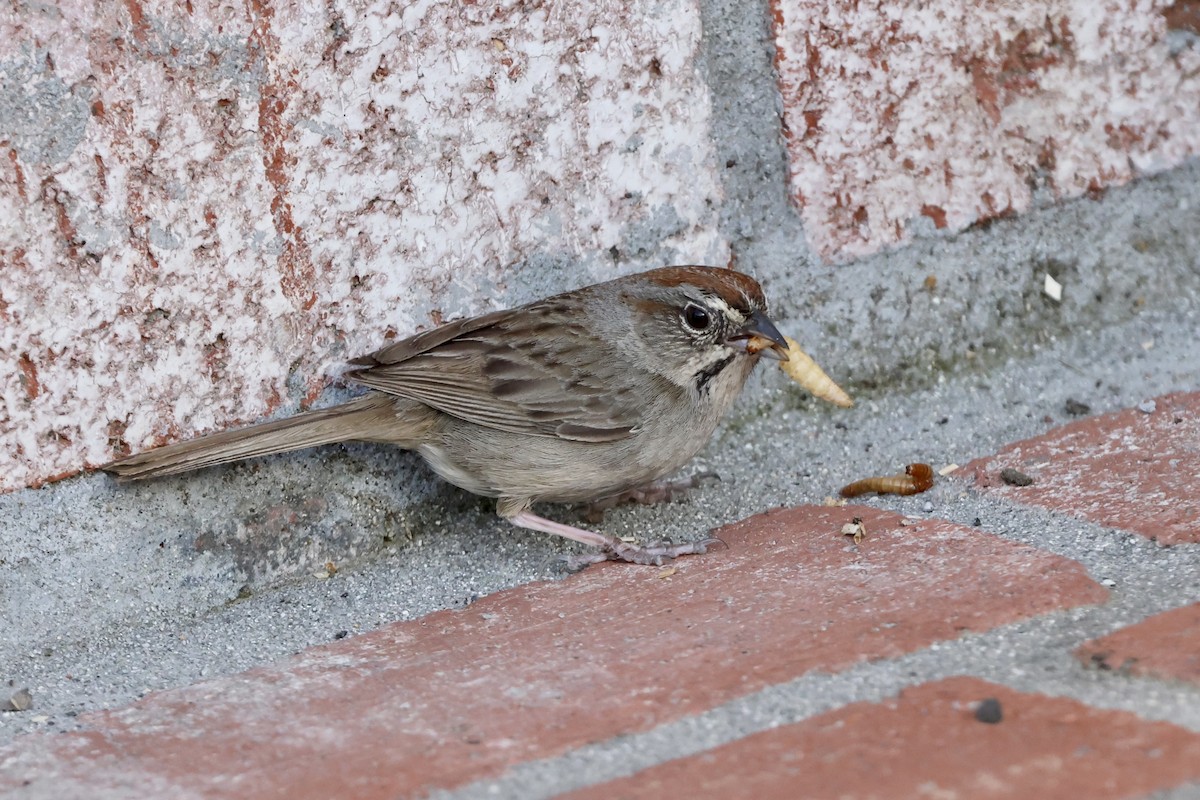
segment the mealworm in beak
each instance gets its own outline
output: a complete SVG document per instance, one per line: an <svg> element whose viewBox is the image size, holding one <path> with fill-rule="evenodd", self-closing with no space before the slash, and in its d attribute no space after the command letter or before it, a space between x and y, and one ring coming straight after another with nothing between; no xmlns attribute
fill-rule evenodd
<svg viewBox="0 0 1200 800"><path fill-rule="evenodd" d="M788 343L787 360L780 362L780 367L791 379L816 397L841 407L846 408L853 406L853 399L835 383L808 354L803 351L795 340L785 335L784 339ZM758 346L758 350L772 343L768 340L757 337L750 343L753 347L760 339L764 344ZM747 347L748 352L757 352Z"/></svg>

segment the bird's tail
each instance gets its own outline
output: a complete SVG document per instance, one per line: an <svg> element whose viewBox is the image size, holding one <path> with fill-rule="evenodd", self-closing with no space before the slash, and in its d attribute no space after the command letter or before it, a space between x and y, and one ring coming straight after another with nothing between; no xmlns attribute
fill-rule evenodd
<svg viewBox="0 0 1200 800"><path fill-rule="evenodd" d="M338 406L310 411L286 418L172 444L114 461L100 468L126 481L164 476L253 457L262 456L344 441L382 441L412 447L419 443L423 428L432 418L427 409L384 394L373 393Z"/></svg>

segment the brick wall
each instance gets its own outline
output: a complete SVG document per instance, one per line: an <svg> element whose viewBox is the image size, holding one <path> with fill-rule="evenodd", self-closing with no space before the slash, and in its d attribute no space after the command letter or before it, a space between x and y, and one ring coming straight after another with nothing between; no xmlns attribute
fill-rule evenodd
<svg viewBox="0 0 1200 800"><path fill-rule="evenodd" d="M1060 200L1128 181L1140 174L1169 167L1200 151L1200 52L1172 33L1192 27L1180 14L1196 4L1008 0L985 4L951 0L915 5L898 0L775 0L775 32L792 192L812 243L825 258L846 259L910 240L923 217L937 229L960 230L976 222L1026 212L1038 196Z"/></svg>
<svg viewBox="0 0 1200 800"><path fill-rule="evenodd" d="M672 262L726 263L740 256L734 223L723 217L726 166L717 150L712 97L730 93L705 60L702 8L696 2L566 2L542 5L336 3L96 4L71 1L0 11L0 372L5 376L0 414L0 491L74 474L123 452L233 424L315 399L332 364L451 316L474 313L627 271ZM773 45L783 112L768 128L786 140L790 193L803 226L787 264L739 266L802 278L814 264L845 261L940 230L948 232L1171 167L1200 151L1200 50L1189 37L1196 3L992 3L985 10L954 0L923 4L775 1L761 31ZM721 13L763 14L760 6L734 6Z"/></svg>

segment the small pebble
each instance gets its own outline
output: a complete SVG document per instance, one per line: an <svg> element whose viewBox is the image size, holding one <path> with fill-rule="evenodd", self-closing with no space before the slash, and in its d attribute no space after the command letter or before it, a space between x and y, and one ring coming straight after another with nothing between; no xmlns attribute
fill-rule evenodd
<svg viewBox="0 0 1200 800"><path fill-rule="evenodd" d="M1000 474L1001 479L1007 484L1017 486L1028 486L1034 483L1033 478L1017 469L1009 467L1002 470Z"/></svg>
<svg viewBox="0 0 1200 800"><path fill-rule="evenodd" d="M1002 721L1003 713L1001 705L998 699L994 698L986 698L980 702L975 711L974 715L977 721L988 724L997 724Z"/></svg>
<svg viewBox="0 0 1200 800"><path fill-rule="evenodd" d="M1077 400L1073 398L1069 398L1064 402L1064 407L1067 414L1071 416L1083 416L1091 413L1091 408L1089 404Z"/></svg>
<svg viewBox="0 0 1200 800"><path fill-rule="evenodd" d="M20 712L25 711L32 707L32 696L28 688L23 688L13 693L8 699L0 703L0 711Z"/></svg>
<svg viewBox="0 0 1200 800"><path fill-rule="evenodd" d="M1154 413L1156 409L1156 401L1152 400L1148 400L1138 404L1137 409L1142 412L1148 414Z"/></svg>

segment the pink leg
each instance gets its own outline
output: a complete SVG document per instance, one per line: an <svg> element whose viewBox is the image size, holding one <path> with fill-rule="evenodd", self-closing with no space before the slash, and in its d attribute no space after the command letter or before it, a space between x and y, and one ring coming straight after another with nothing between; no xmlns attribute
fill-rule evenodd
<svg viewBox="0 0 1200 800"><path fill-rule="evenodd" d="M575 568L607 560L621 560L637 564L660 565L665 561L683 555L705 553L708 547L721 540L709 538L698 542L675 545L661 545L639 546L625 542L613 536L571 526L541 517L526 509L506 518L510 523L519 527L557 535L600 548L600 552L571 558L568 563Z"/></svg>

